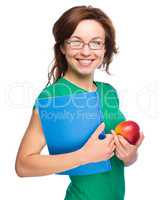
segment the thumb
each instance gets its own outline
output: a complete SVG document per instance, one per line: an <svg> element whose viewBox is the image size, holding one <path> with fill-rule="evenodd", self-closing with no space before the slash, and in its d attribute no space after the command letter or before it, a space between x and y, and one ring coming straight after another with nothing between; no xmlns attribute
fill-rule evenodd
<svg viewBox="0 0 162 200"><path fill-rule="evenodd" d="M91 137L92 140L94 140L98 139L99 134L104 130L105 126L104 122L102 122L97 128L94 132Z"/></svg>

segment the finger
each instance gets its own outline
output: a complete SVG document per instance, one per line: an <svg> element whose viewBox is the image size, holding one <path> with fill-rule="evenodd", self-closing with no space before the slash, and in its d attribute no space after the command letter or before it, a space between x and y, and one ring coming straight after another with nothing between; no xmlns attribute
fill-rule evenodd
<svg viewBox="0 0 162 200"><path fill-rule="evenodd" d="M109 144L114 140L114 136L110 134L106 134L105 142L108 144Z"/></svg>
<svg viewBox="0 0 162 200"><path fill-rule="evenodd" d="M112 135L116 135L116 132L112 129L111 131Z"/></svg>
<svg viewBox="0 0 162 200"><path fill-rule="evenodd" d="M114 141L116 145L116 146L120 146L121 144L120 143L117 135L114 136Z"/></svg>
<svg viewBox="0 0 162 200"><path fill-rule="evenodd" d="M115 154L113 151L110 157L110 158L114 156Z"/></svg>
<svg viewBox="0 0 162 200"><path fill-rule="evenodd" d="M113 139L109 145L108 143L108 149L109 147L110 151L114 151L115 147L116 147Z"/></svg>
<svg viewBox="0 0 162 200"><path fill-rule="evenodd" d="M114 139L116 146L116 150L121 153L125 155L127 152L126 150L120 142L118 136L113 137L116 139Z"/></svg>
<svg viewBox="0 0 162 200"><path fill-rule="evenodd" d="M122 157L126 157L127 155L127 153L123 148L117 147L116 146L115 151L118 152Z"/></svg>
<svg viewBox="0 0 162 200"><path fill-rule="evenodd" d="M118 136L114 130L111 130L111 132L114 138L114 141L118 142L116 143L118 144L119 143L118 138Z"/></svg>
<svg viewBox="0 0 162 200"><path fill-rule="evenodd" d="M115 155L114 152L110 155L109 153L106 155L107 157L106 161L108 159L109 160L110 159Z"/></svg>
<svg viewBox="0 0 162 200"><path fill-rule="evenodd" d="M124 156L121 152L116 149L115 152L115 154L121 161Z"/></svg>
<svg viewBox="0 0 162 200"><path fill-rule="evenodd" d="M128 150L134 146L132 145L123 137L119 135L118 138L119 142L120 142L124 149Z"/></svg>

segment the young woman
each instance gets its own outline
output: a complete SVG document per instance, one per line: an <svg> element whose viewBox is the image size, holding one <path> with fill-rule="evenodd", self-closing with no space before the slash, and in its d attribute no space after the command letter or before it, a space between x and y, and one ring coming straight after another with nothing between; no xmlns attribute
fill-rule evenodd
<svg viewBox="0 0 162 200"><path fill-rule="evenodd" d="M112 169L105 172L80 176L70 176L71 182L67 188L65 200L123 200L125 192L124 167L129 165L135 162L137 158L137 150L143 139L143 134L141 133L140 138L136 145L129 144L123 137L112 134L106 134L106 138L102 140L98 139L99 134L105 129L105 133L110 133L118 123L125 119L119 108L119 102L116 90L110 84L94 81L94 72L96 68L103 68L108 74L108 67L112 60L113 56L117 51L115 40L115 31L112 23L110 19L104 12L97 8L82 6L78 6L70 9L65 12L54 25L53 30L54 37L56 42L54 47L55 57L54 65L49 75L48 83L38 97L38 99L46 97L54 97L74 94L76 92L93 92L97 91L100 94L101 106L105 122L100 124L88 140L83 147L73 152L56 155L40 155L41 151L46 144L46 140L44 136L36 107L34 106L30 122L20 145L15 166L17 174L21 177L34 176L42 176L61 172L79 166L92 162L96 162L109 159L111 163ZM53 83L48 85L51 81L53 77Z"/></svg>

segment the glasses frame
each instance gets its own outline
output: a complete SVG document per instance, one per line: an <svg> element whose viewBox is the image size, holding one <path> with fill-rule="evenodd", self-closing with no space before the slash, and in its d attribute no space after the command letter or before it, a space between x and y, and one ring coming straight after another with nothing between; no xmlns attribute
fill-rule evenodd
<svg viewBox="0 0 162 200"><path fill-rule="evenodd" d="M64 41L69 45L71 49L75 50L79 50L83 49L85 45L88 45L89 49L92 50L103 50L104 45L105 47L105 42L100 41L98 42L101 42L102 46L100 49L91 48L90 43L96 40L92 40L87 43L86 43L83 41L79 39L78 40L70 39L69 39ZM77 48L79 47L73 47L71 46L71 42L73 42L74 41L80 41L81 43L81 47Z"/></svg>

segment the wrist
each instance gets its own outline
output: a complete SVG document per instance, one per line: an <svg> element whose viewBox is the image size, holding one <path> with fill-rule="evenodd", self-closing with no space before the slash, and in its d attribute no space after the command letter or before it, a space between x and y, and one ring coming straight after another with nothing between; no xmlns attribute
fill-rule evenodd
<svg viewBox="0 0 162 200"><path fill-rule="evenodd" d="M79 160L80 164L80 165L84 165L88 163L87 157L84 149L81 148L81 150L80 148L77 152L77 156Z"/></svg>
<svg viewBox="0 0 162 200"><path fill-rule="evenodd" d="M131 165L136 161L138 156L137 152L128 160L123 161L125 166L127 166Z"/></svg>

